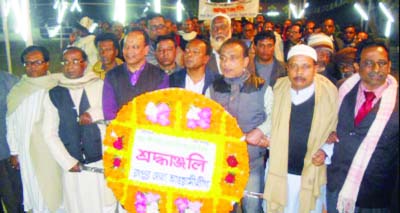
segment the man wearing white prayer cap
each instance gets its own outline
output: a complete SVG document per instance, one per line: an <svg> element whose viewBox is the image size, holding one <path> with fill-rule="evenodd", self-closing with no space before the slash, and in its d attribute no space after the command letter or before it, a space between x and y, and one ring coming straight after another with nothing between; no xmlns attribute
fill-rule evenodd
<svg viewBox="0 0 400 213"><path fill-rule="evenodd" d="M278 79L274 87L274 101L272 113L272 126L270 142L270 156L266 166L266 182L264 194L267 204L267 212L322 212L326 188L326 164L330 161L333 145L326 143L329 134L335 130L337 121L337 89L328 79L317 73L317 52L311 47L300 43L289 50L287 66L288 76Z"/></svg>

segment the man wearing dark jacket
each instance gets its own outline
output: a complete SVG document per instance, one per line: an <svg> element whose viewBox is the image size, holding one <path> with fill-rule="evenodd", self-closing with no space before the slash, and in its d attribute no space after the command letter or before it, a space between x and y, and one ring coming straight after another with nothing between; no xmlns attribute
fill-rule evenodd
<svg viewBox="0 0 400 213"><path fill-rule="evenodd" d="M336 140L340 142L335 144L332 161L328 168L327 207L328 212L388 212L391 205L393 191L399 191L396 182L399 166L399 143L398 84L395 78L390 75L391 63L388 50L383 43L370 42L360 48L355 67L358 72L354 74L343 83L339 91L339 116Z"/></svg>
<svg viewBox="0 0 400 213"><path fill-rule="evenodd" d="M204 94L207 88L211 85L214 80L216 73L210 70L206 69L206 65L210 57L211 51L211 47L206 41L198 39L194 39L189 42L186 47L184 55L184 61L186 68L179 71L171 75L169 79L170 87L180 87L197 93Z"/></svg>
<svg viewBox="0 0 400 213"><path fill-rule="evenodd" d="M126 62L118 66L108 72L104 81L103 96L103 107L104 119L109 120L114 119L120 108L135 97L143 93L168 87L168 75L159 68L146 61L146 56L149 51L149 37L144 30L136 28L134 29L126 35L123 51L123 55Z"/></svg>

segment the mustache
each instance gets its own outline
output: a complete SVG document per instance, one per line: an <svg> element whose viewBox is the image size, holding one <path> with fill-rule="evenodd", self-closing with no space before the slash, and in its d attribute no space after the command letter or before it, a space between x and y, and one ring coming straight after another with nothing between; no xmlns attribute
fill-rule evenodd
<svg viewBox="0 0 400 213"><path fill-rule="evenodd" d="M385 74L379 71L372 71L367 74L369 76L367 77L374 78L378 77L380 78L384 78L385 76Z"/></svg>
<svg viewBox="0 0 400 213"><path fill-rule="evenodd" d="M300 76L298 76L294 77L294 80L297 81L305 81L305 78L304 78Z"/></svg>

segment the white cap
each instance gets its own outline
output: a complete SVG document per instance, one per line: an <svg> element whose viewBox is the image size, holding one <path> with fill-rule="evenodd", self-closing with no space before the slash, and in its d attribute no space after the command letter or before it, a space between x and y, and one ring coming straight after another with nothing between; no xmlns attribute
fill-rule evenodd
<svg viewBox="0 0 400 213"><path fill-rule="evenodd" d="M331 38L325 34L323 33L317 33L315 34L311 34L308 39L308 45L314 48L317 48L324 47L328 49L332 52L333 52L334 48L333 42Z"/></svg>
<svg viewBox="0 0 400 213"><path fill-rule="evenodd" d="M315 50L311 47L307 45L303 44L299 44L292 47L289 51L287 56L287 60L294 56L301 55L310 57L315 61L317 61L317 54Z"/></svg>
<svg viewBox="0 0 400 213"><path fill-rule="evenodd" d="M86 16L84 17L80 20L79 24L89 30L92 24L93 24L93 20Z"/></svg>

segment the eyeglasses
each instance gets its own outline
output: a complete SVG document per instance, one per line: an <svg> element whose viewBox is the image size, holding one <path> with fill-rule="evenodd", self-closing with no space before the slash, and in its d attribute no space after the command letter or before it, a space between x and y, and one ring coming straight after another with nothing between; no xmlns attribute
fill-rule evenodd
<svg viewBox="0 0 400 213"><path fill-rule="evenodd" d="M68 65L72 64L75 65L85 62L84 60L72 59L74 60L70 61L65 60L60 62L62 66L63 65L64 67L64 65Z"/></svg>
<svg viewBox="0 0 400 213"><path fill-rule="evenodd" d="M156 30L165 28L165 25L159 24L161 25L156 25L150 26L150 30L155 31Z"/></svg>
<svg viewBox="0 0 400 213"><path fill-rule="evenodd" d="M371 60L365 60L367 61L362 61L361 64L362 66L368 68L372 68L376 66L374 65L378 65L379 68L382 68L386 66L389 62L387 61L382 60L375 62Z"/></svg>
<svg viewBox="0 0 400 213"><path fill-rule="evenodd" d="M33 61L24 61L23 65L24 67L31 66L39 66L45 63L46 63L46 61L40 60L37 60Z"/></svg>

